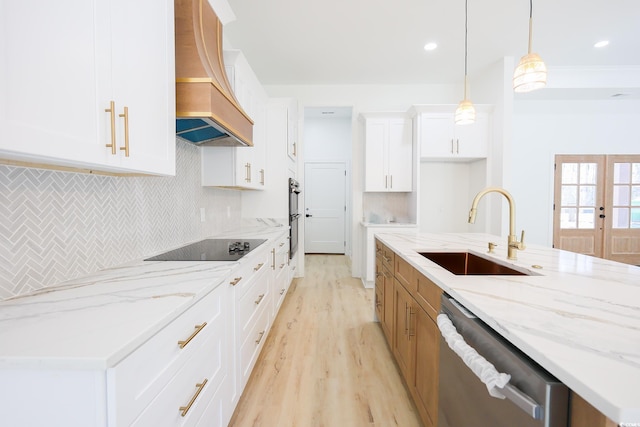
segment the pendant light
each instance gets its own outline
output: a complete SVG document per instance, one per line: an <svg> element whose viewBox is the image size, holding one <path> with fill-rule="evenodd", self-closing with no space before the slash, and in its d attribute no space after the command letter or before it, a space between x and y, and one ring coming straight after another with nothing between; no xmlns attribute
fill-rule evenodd
<svg viewBox="0 0 640 427"><path fill-rule="evenodd" d="M514 92L529 92L544 87L547 79L547 71L546 66L541 58L538 54L532 52L532 0L530 0L529 34L528 53L520 59L519 63L515 70L513 80Z"/></svg>
<svg viewBox="0 0 640 427"><path fill-rule="evenodd" d="M464 69L465 67L464 84L464 99L459 103L455 113L454 120L457 125L471 124L475 122L475 118L476 114L475 109L471 101L467 98L468 92L467 58L467 43L468 45L467 36L468 4L468 0L465 0L465 62Z"/></svg>

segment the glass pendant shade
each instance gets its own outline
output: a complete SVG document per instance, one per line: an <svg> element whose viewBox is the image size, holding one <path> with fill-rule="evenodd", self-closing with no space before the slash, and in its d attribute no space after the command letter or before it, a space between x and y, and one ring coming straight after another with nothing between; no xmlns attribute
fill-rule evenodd
<svg viewBox="0 0 640 427"><path fill-rule="evenodd" d="M456 125L460 125L471 124L475 122L476 112L474 107L471 101L466 98L459 103L457 108L455 112L454 120Z"/></svg>
<svg viewBox="0 0 640 427"><path fill-rule="evenodd" d="M547 77L547 68L540 56L535 53L529 53L521 58L519 63L515 70L513 80L514 92L529 92L543 87L546 85Z"/></svg>

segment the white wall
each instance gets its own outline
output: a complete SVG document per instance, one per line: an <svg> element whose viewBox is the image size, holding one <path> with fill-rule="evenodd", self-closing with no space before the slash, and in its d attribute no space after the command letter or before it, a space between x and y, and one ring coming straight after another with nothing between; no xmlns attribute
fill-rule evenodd
<svg viewBox="0 0 640 427"><path fill-rule="evenodd" d="M555 154L640 154L640 132L637 127L640 122L640 100L619 99L602 101L516 101L513 118L513 137L509 164L506 170L509 179L511 191L516 201L517 211L517 228L526 230L526 238L529 242L551 246L553 234L552 223L553 193L553 163Z"/></svg>

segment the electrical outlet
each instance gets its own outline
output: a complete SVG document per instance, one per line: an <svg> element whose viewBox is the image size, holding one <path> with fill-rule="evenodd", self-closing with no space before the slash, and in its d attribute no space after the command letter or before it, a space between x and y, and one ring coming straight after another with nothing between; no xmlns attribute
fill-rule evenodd
<svg viewBox="0 0 640 427"><path fill-rule="evenodd" d="M201 222L205 222L206 221L206 217L205 208L201 207L200 210L200 218Z"/></svg>

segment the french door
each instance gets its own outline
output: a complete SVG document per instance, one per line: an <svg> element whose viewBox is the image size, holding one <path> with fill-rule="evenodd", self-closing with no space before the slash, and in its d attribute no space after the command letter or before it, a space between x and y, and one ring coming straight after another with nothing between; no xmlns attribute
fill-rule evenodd
<svg viewBox="0 0 640 427"><path fill-rule="evenodd" d="M554 247L630 264L640 265L640 155L557 155L555 165L554 194Z"/></svg>

